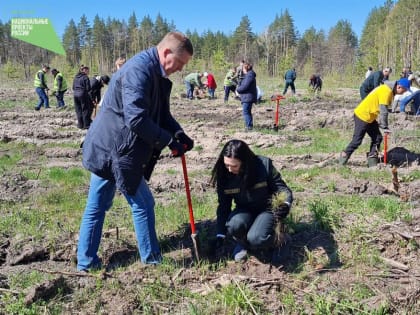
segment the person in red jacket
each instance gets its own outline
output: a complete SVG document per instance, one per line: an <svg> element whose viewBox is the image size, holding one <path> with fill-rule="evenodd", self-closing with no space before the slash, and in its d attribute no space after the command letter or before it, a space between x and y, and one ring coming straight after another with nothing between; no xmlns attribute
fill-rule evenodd
<svg viewBox="0 0 420 315"><path fill-rule="evenodd" d="M204 73L203 75L207 78L207 82L206 85L208 89L209 97L211 99L215 99L215 89L217 88L217 84L213 75L213 74L205 72Z"/></svg>

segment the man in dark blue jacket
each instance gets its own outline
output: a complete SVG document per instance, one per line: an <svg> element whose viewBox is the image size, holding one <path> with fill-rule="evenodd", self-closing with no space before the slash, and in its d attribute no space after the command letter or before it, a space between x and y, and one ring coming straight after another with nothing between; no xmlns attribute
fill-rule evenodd
<svg viewBox="0 0 420 315"><path fill-rule="evenodd" d="M292 69L290 69L286 72L284 76L285 82L285 86L283 91L283 95L285 95L287 91L289 86L291 87L292 93L294 96L296 92L294 81L296 80L296 72L294 68Z"/></svg>
<svg viewBox="0 0 420 315"><path fill-rule="evenodd" d="M372 91L377 87L382 84L385 82L383 81L389 80L389 75L391 74L392 70L392 69L387 67L382 70L379 70L372 73L365 80L362 84L360 88L360 92L361 100L362 100Z"/></svg>
<svg viewBox="0 0 420 315"><path fill-rule="evenodd" d="M190 40L182 34L177 32L167 33L158 45L141 52L133 57L118 71L113 75L107 92L104 97L101 110L89 129L83 145L83 166L91 172L90 187L85 210L81 223L77 255L77 269L85 271L100 267L101 262L97 254L106 212L111 206L117 188L125 197L131 208L141 261L146 264L159 264L162 258L155 229L154 198L146 182L149 178L160 153L168 145L174 156L181 156L186 150L191 150L194 144L171 114L169 102L172 83L167 77L171 74L181 70L189 61L193 54L193 47Z"/></svg>

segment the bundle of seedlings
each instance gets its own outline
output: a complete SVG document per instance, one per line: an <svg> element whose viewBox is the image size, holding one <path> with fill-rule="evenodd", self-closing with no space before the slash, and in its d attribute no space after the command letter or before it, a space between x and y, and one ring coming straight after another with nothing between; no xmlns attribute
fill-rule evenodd
<svg viewBox="0 0 420 315"><path fill-rule="evenodd" d="M275 241L274 239L275 246L282 246L286 241L286 227L283 221L281 220L276 220L274 229L275 233ZM286 194L284 192L280 192L273 195L270 201L270 210L274 213L281 205L285 203L286 198Z"/></svg>

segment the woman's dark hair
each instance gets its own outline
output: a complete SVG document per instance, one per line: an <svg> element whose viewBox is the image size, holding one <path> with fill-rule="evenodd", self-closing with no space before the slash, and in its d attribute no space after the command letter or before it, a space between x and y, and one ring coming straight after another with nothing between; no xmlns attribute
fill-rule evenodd
<svg viewBox="0 0 420 315"><path fill-rule="evenodd" d="M237 159L241 161L240 176L243 176L243 180L245 187L249 188L254 186L256 178L256 166L255 159L256 161L256 156L249 147L244 141L240 140L233 139L226 143L221 151L213 169L211 178L210 183L214 186L224 182L229 174L229 172L226 167L224 163L224 157L232 158Z"/></svg>

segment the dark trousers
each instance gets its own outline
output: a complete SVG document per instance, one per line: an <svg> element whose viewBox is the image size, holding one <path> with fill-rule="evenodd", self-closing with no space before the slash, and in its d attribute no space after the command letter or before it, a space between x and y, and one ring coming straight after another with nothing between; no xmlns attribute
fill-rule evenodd
<svg viewBox="0 0 420 315"><path fill-rule="evenodd" d="M344 151L349 158L353 152L360 146L366 133L368 134L371 139L370 149L369 154L371 156L377 155L377 152L379 152L381 143L383 138L381 133L379 129L379 126L376 120L371 123L364 122L355 115L354 116L354 130L353 137L350 143Z"/></svg>
<svg viewBox="0 0 420 315"><path fill-rule="evenodd" d="M290 86L293 94L295 94L295 86L293 81L286 81L285 86L283 93L283 95L286 94L287 91L289 86Z"/></svg>
<svg viewBox="0 0 420 315"><path fill-rule="evenodd" d="M244 116L245 129L250 130L254 129L253 128L253 124L252 107L253 103L249 102L242 102L243 118Z"/></svg>
<svg viewBox="0 0 420 315"><path fill-rule="evenodd" d="M230 215L226 224L228 234L232 236L237 242L246 248L253 249L266 249L274 247L274 238L275 234L274 227L274 219L273 214L269 211L262 212L255 216L255 215L247 211L236 209Z"/></svg>
<svg viewBox="0 0 420 315"><path fill-rule="evenodd" d="M77 119L77 127L81 129L87 129L89 128L92 121L91 116L93 111L93 107L89 96L87 95L84 95L80 96L74 96L74 102Z"/></svg>
<svg viewBox="0 0 420 315"><path fill-rule="evenodd" d="M185 81L185 85L187 90L187 99L188 97L191 101L193 99L193 95L195 86L189 82Z"/></svg>
<svg viewBox="0 0 420 315"><path fill-rule="evenodd" d="M57 107L64 107L65 105L64 99L64 95L65 91L57 91L55 94L57 101Z"/></svg>
<svg viewBox="0 0 420 315"><path fill-rule="evenodd" d="M232 86L224 86L224 101L227 102L229 98L230 91L235 92L236 88L233 84Z"/></svg>

